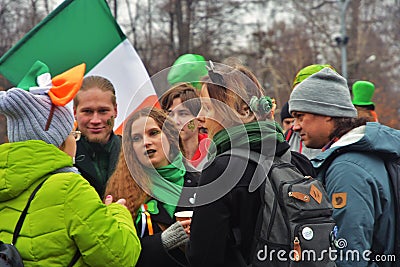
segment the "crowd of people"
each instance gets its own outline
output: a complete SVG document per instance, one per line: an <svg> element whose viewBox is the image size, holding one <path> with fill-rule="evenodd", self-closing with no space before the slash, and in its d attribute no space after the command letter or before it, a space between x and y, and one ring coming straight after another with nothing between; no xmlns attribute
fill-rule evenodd
<svg viewBox="0 0 400 267"><path fill-rule="evenodd" d="M0 112L6 116L9 142L0 146L0 241L14 244L27 266L252 266L254 235L262 205L263 186L253 181L258 165L255 161L227 153L236 149L256 152L266 157L282 157L289 154L288 163L305 176L315 177L322 182L332 204L336 238L347 240L347 246L339 248L345 251L372 251L373 255L395 255L396 221L394 195L383 155L400 156L400 131L379 123L372 100L375 87L373 83L362 80L353 84L351 94L347 81L330 65L313 64L300 69L294 80L289 101L279 108L272 97L267 96L256 76L246 66L209 63L200 55L189 54L177 59L168 77L171 86L159 99L159 105L136 110L125 119L122 137L114 133L114 121L118 113L114 85L104 76L84 76L85 64L79 65L51 79L50 85L41 83L39 76L50 72L44 62L37 61L16 87L0 93ZM346 259L336 259L336 266L391 266L392 262L375 262L362 259L356 262ZM14 229L30 195L39 188L32 201L18 238L13 238ZM189 212L190 216L181 220L177 214L181 211ZM64 106L73 99L73 112ZM280 124L274 119L280 109ZM266 261L265 266L274 266Z"/></svg>

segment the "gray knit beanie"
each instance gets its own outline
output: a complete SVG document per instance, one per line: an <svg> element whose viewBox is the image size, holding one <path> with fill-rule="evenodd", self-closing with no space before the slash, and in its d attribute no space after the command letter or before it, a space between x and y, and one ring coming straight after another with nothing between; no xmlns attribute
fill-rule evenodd
<svg viewBox="0 0 400 267"><path fill-rule="evenodd" d="M320 71L310 76L301 82L292 92L289 101L289 112L292 113L294 111L310 113L333 117L344 117L357 118L357 111L351 101L350 91L349 90L346 79L341 76L330 68L325 68Z"/></svg>
<svg viewBox="0 0 400 267"><path fill-rule="evenodd" d="M30 140L42 140L48 144L52 144L58 147L63 143L73 128L74 118L71 111L68 107L58 106L54 106L54 112L48 130L44 130L49 117L52 104L49 95L35 95L27 91L17 88L13 88L9 90L0 92L0 113L4 114L7 118L8 138L10 142L14 142Z"/></svg>

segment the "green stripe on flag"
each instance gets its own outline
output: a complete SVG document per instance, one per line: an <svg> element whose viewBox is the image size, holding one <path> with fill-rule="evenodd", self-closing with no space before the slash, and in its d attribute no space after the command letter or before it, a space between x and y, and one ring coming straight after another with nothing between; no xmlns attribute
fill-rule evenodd
<svg viewBox="0 0 400 267"><path fill-rule="evenodd" d="M66 0L42 21L37 25L0 59L0 73L12 83L16 85L22 78L36 60L40 60L47 64L53 77L76 65L82 63L86 63L86 72L88 72L111 51L127 37L125 36L113 17L105 0Z"/></svg>

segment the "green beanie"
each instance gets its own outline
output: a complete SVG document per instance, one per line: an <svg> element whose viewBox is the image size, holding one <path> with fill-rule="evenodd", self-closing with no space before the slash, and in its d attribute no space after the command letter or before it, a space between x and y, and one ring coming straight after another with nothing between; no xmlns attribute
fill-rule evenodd
<svg viewBox="0 0 400 267"><path fill-rule="evenodd" d="M318 72L327 67L335 71L336 73L336 71L331 65L327 64L321 65L323 64L312 64L314 65L310 65L303 68L297 73L293 82L292 89L294 89L296 85L297 85L304 80L310 76Z"/></svg>
<svg viewBox="0 0 400 267"><path fill-rule="evenodd" d="M352 89L353 99L352 101L353 105L362 106L376 105L375 104L375 103L371 101L374 93L375 87L373 83L366 81L358 81L353 84Z"/></svg>
<svg viewBox="0 0 400 267"><path fill-rule="evenodd" d="M204 57L200 55L194 54L184 54L176 59L169 71L167 79L171 86L177 83L185 82L190 83L197 89L201 89L201 83L199 82L203 76L207 75L206 62Z"/></svg>

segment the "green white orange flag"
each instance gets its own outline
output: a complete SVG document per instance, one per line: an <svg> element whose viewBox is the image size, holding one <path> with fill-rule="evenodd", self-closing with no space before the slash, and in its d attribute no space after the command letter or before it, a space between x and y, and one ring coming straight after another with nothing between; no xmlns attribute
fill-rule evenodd
<svg viewBox="0 0 400 267"><path fill-rule="evenodd" d="M120 28L111 13L105 0L66 0L22 38L19 42L0 58L0 74L16 85L22 78L36 60L40 60L48 66L53 77L81 63L86 63L86 75L100 75L110 80L115 85L119 115L116 119L114 128L117 133L121 133L124 117L139 107L151 105L157 102L157 97L146 70L135 50Z"/></svg>

